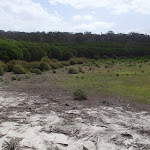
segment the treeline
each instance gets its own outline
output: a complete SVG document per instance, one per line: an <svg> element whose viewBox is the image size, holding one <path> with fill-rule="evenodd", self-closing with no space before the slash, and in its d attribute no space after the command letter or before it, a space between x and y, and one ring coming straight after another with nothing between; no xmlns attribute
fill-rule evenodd
<svg viewBox="0 0 150 150"><path fill-rule="evenodd" d="M33 32L29 33L23 32L16 32L10 31L6 32L2 30L0 30L0 36L10 39L20 40L34 42L44 42L51 43L55 42L68 43L73 43L90 42L90 43L101 42L106 41L126 43L129 42L150 42L150 36L145 34L141 34L132 32L128 34L125 34L121 33L115 34L114 32L110 31L104 34L103 33L99 34L93 34L90 32L80 33L62 32L47 32L49 33L43 32Z"/></svg>
<svg viewBox="0 0 150 150"><path fill-rule="evenodd" d="M2 38L0 38L0 60L2 60L6 62L10 60L18 60L33 61L37 61L41 60L42 57L47 56L51 59L54 58L54 59L63 60L68 60L73 57L79 57L92 58L97 59L102 58L113 57L111 58L124 57L130 57L130 58L134 57L138 57L150 55L150 42L135 42L137 43L131 42L124 43L118 42L108 41L104 41L92 43L88 42L76 43L60 43L52 42L54 43L34 42L30 42L13 40Z"/></svg>

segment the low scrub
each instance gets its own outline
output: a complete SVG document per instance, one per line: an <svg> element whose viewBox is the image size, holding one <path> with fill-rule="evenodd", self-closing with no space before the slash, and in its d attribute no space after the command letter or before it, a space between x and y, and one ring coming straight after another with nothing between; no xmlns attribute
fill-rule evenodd
<svg viewBox="0 0 150 150"><path fill-rule="evenodd" d="M31 73L42 74L41 70L39 69L31 69L30 71Z"/></svg>
<svg viewBox="0 0 150 150"><path fill-rule="evenodd" d="M73 65L77 64L77 61L74 59L70 59L69 62L72 66Z"/></svg>
<svg viewBox="0 0 150 150"><path fill-rule="evenodd" d="M24 68L20 65L14 65L13 70L14 73L17 74L26 74L26 72Z"/></svg>
<svg viewBox="0 0 150 150"><path fill-rule="evenodd" d="M69 61L63 61L60 63L64 66L70 66L70 65Z"/></svg>
<svg viewBox="0 0 150 150"><path fill-rule="evenodd" d="M0 75L1 77L4 73L4 69L2 65L0 65Z"/></svg>
<svg viewBox="0 0 150 150"><path fill-rule="evenodd" d="M49 64L52 68L53 69L58 69L59 67L59 65L53 62L49 63Z"/></svg>
<svg viewBox="0 0 150 150"><path fill-rule="evenodd" d="M52 68L47 62L41 61L40 64L40 70L43 71L48 71L52 69Z"/></svg>
<svg viewBox="0 0 150 150"><path fill-rule="evenodd" d="M82 90L78 89L74 91L76 92L72 93L74 94L74 99L77 100L86 100L87 98L86 94L82 91Z"/></svg>
<svg viewBox="0 0 150 150"><path fill-rule="evenodd" d="M78 74L79 73L76 69L72 68L69 68L68 73L69 74Z"/></svg>

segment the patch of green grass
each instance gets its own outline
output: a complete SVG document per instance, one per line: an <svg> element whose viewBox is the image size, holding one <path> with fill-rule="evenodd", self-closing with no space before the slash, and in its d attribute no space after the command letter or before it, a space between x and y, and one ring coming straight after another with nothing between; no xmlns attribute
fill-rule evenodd
<svg viewBox="0 0 150 150"><path fill-rule="evenodd" d="M114 68L109 69L109 73L106 67L105 69L105 64L102 65L103 67L95 69L94 72L87 70L84 75L84 79L84 81L82 77L83 75L81 74L77 74L79 75L75 77L73 76L68 74L62 75L56 80L66 89L73 89L71 90L80 89L84 89L86 92L91 93L97 93L105 95L112 95L121 96L139 102L146 103L150 103L150 66L147 64L142 64L142 70L144 70L144 73L142 73L141 68L138 67L138 65L134 65L130 67L127 67L128 62L123 62L125 63L117 63L112 67ZM115 75L119 73L119 77Z"/></svg>
<svg viewBox="0 0 150 150"><path fill-rule="evenodd" d="M86 100L87 98L86 94L85 93L85 92L81 91L83 90L78 89L77 90L76 89L74 93L73 93L75 101L76 100Z"/></svg>

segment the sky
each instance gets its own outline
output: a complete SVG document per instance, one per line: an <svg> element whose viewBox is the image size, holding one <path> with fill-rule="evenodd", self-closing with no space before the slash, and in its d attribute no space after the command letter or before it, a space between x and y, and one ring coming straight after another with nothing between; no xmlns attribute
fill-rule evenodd
<svg viewBox="0 0 150 150"><path fill-rule="evenodd" d="M48 32L52 31L69 32L90 32L99 34L109 32L107 31L112 31L116 33L126 33L135 32L147 34L150 34L150 0L0 0L0 30L9 31L38 32L37 31L44 32L42 31Z"/></svg>

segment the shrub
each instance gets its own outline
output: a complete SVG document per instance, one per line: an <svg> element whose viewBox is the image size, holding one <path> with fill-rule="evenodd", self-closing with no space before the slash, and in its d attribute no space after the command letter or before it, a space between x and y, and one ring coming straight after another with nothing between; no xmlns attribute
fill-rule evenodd
<svg viewBox="0 0 150 150"><path fill-rule="evenodd" d="M0 61L0 65L3 67L4 71L7 71L8 69L7 65L5 63L1 63Z"/></svg>
<svg viewBox="0 0 150 150"><path fill-rule="evenodd" d="M28 69L40 69L40 63L38 62L32 62L28 64Z"/></svg>
<svg viewBox="0 0 150 150"><path fill-rule="evenodd" d="M24 68L20 65L14 65L13 70L14 73L17 74L26 74L26 72Z"/></svg>
<svg viewBox="0 0 150 150"><path fill-rule="evenodd" d="M11 81L17 80L16 79L16 77L14 75L11 79Z"/></svg>
<svg viewBox="0 0 150 150"><path fill-rule="evenodd" d="M119 74L116 74L116 76L119 76Z"/></svg>
<svg viewBox="0 0 150 150"><path fill-rule="evenodd" d="M75 65L76 63L75 59L70 59L69 62L71 65Z"/></svg>
<svg viewBox="0 0 150 150"><path fill-rule="evenodd" d="M4 67L3 69L2 65L0 65L0 75L1 77L4 73Z"/></svg>
<svg viewBox="0 0 150 150"><path fill-rule="evenodd" d="M3 82L3 78L0 78L0 82Z"/></svg>
<svg viewBox="0 0 150 150"><path fill-rule="evenodd" d="M52 61L49 65L53 68L51 69L58 69L59 68L58 64L57 64L53 62Z"/></svg>
<svg viewBox="0 0 150 150"><path fill-rule="evenodd" d="M52 69L52 72L55 73L56 73L56 70Z"/></svg>
<svg viewBox="0 0 150 150"><path fill-rule="evenodd" d="M106 63L105 68L109 68L110 66L111 65L107 64Z"/></svg>
<svg viewBox="0 0 150 150"><path fill-rule="evenodd" d="M31 77L29 74L25 76L26 79L30 79Z"/></svg>
<svg viewBox="0 0 150 150"><path fill-rule="evenodd" d="M82 73L84 73L84 71L80 66L78 70L78 71Z"/></svg>
<svg viewBox="0 0 150 150"><path fill-rule="evenodd" d="M59 68L63 68L64 66L61 62L57 62L55 63L58 67Z"/></svg>
<svg viewBox="0 0 150 150"><path fill-rule="evenodd" d="M7 68L8 73L9 72L12 72L13 70L14 64L12 62L8 62L7 65L8 70Z"/></svg>
<svg viewBox="0 0 150 150"><path fill-rule="evenodd" d="M82 58L76 58L76 63L79 64L83 64L86 60L83 56Z"/></svg>
<svg viewBox="0 0 150 150"><path fill-rule="evenodd" d="M77 100L86 100L87 98L86 94L82 91L82 90L78 89L74 91L76 92L72 93L74 94L74 99Z"/></svg>
<svg viewBox="0 0 150 150"><path fill-rule="evenodd" d="M21 81L23 79L21 77L17 77L17 81Z"/></svg>
<svg viewBox="0 0 150 150"><path fill-rule="evenodd" d="M52 70L51 66L46 62L42 61L40 63L40 70L43 71L49 71L51 68Z"/></svg>
<svg viewBox="0 0 150 150"><path fill-rule="evenodd" d="M41 61L48 62L46 63L51 63L53 61L46 56L44 57L42 57Z"/></svg>
<svg viewBox="0 0 150 150"><path fill-rule="evenodd" d="M69 61L63 61L61 62L63 66L70 66L70 65Z"/></svg>
<svg viewBox="0 0 150 150"><path fill-rule="evenodd" d="M31 73L42 74L41 70L39 69L31 69L30 71Z"/></svg>
<svg viewBox="0 0 150 150"><path fill-rule="evenodd" d="M73 68L69 68L68 73L69 74L78 74L78 71L77 70Z"/></svg>

